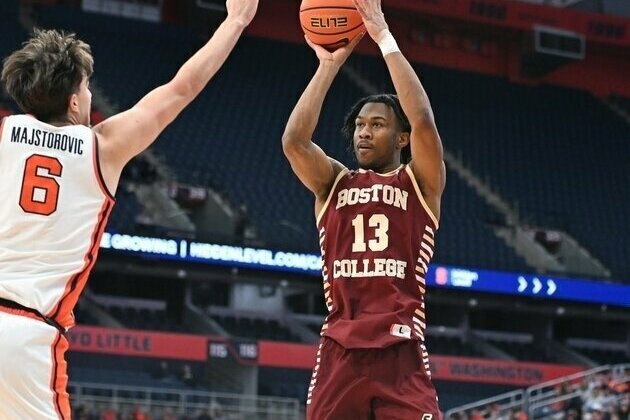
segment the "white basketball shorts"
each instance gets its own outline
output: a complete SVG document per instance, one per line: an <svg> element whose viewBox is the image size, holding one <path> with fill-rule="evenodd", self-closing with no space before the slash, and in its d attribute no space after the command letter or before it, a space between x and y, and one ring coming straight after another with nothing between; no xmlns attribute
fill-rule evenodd
<svg viewBox="0 0 630 420"><path fill-rule="evenodd" d="M68 348L68 342L58 329L48 324L33 314L17 309L11 309L0 306L0 420L61 420L70 420L71 416L67 384L68 380L65 353Z"/></svg>

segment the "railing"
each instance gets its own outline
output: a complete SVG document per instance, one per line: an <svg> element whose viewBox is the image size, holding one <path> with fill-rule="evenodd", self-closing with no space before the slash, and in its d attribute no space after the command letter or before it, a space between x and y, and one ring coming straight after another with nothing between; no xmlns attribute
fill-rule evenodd
<svg viewBox="0 0 630 420"><path fill-rule="evenodd" d="M491 404L499 404L501 408L501 411L508 411L516 407L522 407L525 399L525 390L516 390L510 392L461 406L446 411L445 416L445 420L456 418L454 415L461 412L481 407L485 408L487 406Z"/></svg>
<svg viewBox="0 0 630 420"><path fill-rule="evenodd" d="M243 395L163 388L136 387L73 382L69 384L68 389L75 407L82 404L89 404L94 406L105 405L119 411L132 411L136 406L154 414L159 414L168 409L174 413L192 415L212 409L219 409L227 419L250 420L266 419L283 420L301 420L299 403L297 399Z"/></svg>
<svg viewBox="0 0 630 420"><path fill-rule="evenodd" d="M529 403L535 403L542 400L548 399L555 396L555 390L556 386L565 383L574 383L582 380L587 377L600 373L604 373L610 370L610 365L599 366L599 367L577 373L567 376L559 378L530 387L527 390L527 394Z"/></svg>
<svg viewBox="0 0 630 420"><path fill-rule="evenodd" d="M611 374L613 378L622 378L627 377L626 370L630 371L630 364L620 364L618 365L606 365L567 376L533 386L527 389L527 409L530 419L546 417L551 410L550 407L559 403L570 400L581 395L580 385L588 378L598 374ZM567 384L571 385L566 394L560 395L557 394L557 387L563 384Z"/></svg>
<svg viewBox="0 0 630 420"><path fill-rule="evenodd" d="M528 414L529 419L547 418L553 410L552 406L562 402L568 401L577 396L581 396L580 386L583 384L584 380L599 374L611 374L612 378L622 381L630 381L630 363L626 364L606 365L567 376L529 387L525 390L518 390L503 394L451 409L445 413L445 420L455 418L457 414L473 409L483 410L489 405L499 404L501 414L508 412L515 408L524 409ZM557 387L568 383L570 386L565 394L558 395Z"/></svg>

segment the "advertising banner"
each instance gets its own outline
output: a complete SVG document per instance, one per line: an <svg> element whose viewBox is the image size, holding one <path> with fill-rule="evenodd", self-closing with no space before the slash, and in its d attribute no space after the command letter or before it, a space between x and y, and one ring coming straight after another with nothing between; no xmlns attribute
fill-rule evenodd
<svg viewBox="0 0 630 420"><path fill-rule="evenodd" d="M194 361L205 361L207 357L207 346L208 338L203 336L146 331L83 326L76 326L69 331L67 335L71 351L97 353L122 356L136 356L156 358L175 359Z"/></svg>

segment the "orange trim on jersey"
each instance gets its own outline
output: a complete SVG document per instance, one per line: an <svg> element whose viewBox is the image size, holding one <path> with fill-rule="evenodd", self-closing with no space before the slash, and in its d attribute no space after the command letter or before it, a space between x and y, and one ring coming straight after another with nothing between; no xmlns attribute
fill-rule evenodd
<svg viewBox="0 0 630 420"><path fill-rule="evenodd" d="M94 150L93 155L93 160L95 172L96 177L100 188L104 195L110 199L110 200L115 201L115 198L112 194L107 187L102 174L99 155L98 138L97 134L93 131L93 146Z"/></svg>
<svg viewBox="0 0 630 420"><path fill-rule="evenodd" d="M2 140L2 136L4 125L4 123L6 119L6 117L3 117L0 122L0 144Z"/></svg>
<svg viewBox="0 0 630 420"><path fill-rule="evenodd" d="M104 202L100 212L98 221L93 232L90 246L88 252L84 257L85 264L82 270L73 276L67 281L64 293L59 301L51 311L46 316L53 319L67 329L75 324L72 311L78 300L84 288L90 273L96 261L101 241L102 234L103 234L114 203L108 198Z"/></svg>
<svg viewBox="0 0 630 420"><path fill-rule="evenodd" d="M67 363L65 360L65 354L69 347L68 342L59 332L57 332L54 343L51 347L51 353L52 367L50 384L50 388L53 393L53 405L60 420L71 420L70 400L67 391L68 378L67 373Z"/></svg>
<svg viewBox="0 0 630 420"><path fill-rule="evenodd" d="M0 312L8 313L10 314L22 316L40 321L43 319L32 313L24 310L12 308L5 307L0 305Z"/></svg>

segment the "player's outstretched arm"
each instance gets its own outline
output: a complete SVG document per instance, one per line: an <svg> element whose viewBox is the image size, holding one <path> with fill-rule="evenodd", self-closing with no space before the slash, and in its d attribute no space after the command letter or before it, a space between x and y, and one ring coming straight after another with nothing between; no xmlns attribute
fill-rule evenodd
<svg viewBox="0 0 630 420"><path fill-rule="evenodd" d="M344 47L337 50L332 53L306 39L307 43L314 49L320 62L318 69L294 108L287 123L282 139L283 150L294 172L305 186L315 194L318 199L325 199L338 173L343 169L343 165L326 155L321 148L311 140L317 124L325 97L342 65L363 36L362 33Z"/></svg>
<svg viewBox="0 0 630 420"><path fill-rule="evenodd" d="M148 147L157 137L202 90L223 64L232 50L244 29L252 20L256 12L258 0L226 0L228 15L226 19L218 28L210 40L185 63L171 81L155 89L146 95L131 109L111 117L94 127L100 141L101 163L104 172L115 174L119 173L128 161ZM116 181L119 176L113 175ZM108 174L104 173L107 181Z"/></svg>
<svg viewBox="0 0 630 420"><path fill-rule="evenodd" d="M409 120L411 127L411 150L412 158L411 167L425 194L431 196L437 196L438 200L443 191L445 184L445 168L443 160L443 150L441 140L435 122L429 99L417 75L407 60L400 52L384 18L381 6L381 0L353 0L362 17L370 37L378 44L382 51L402 107Z"/></svg>

